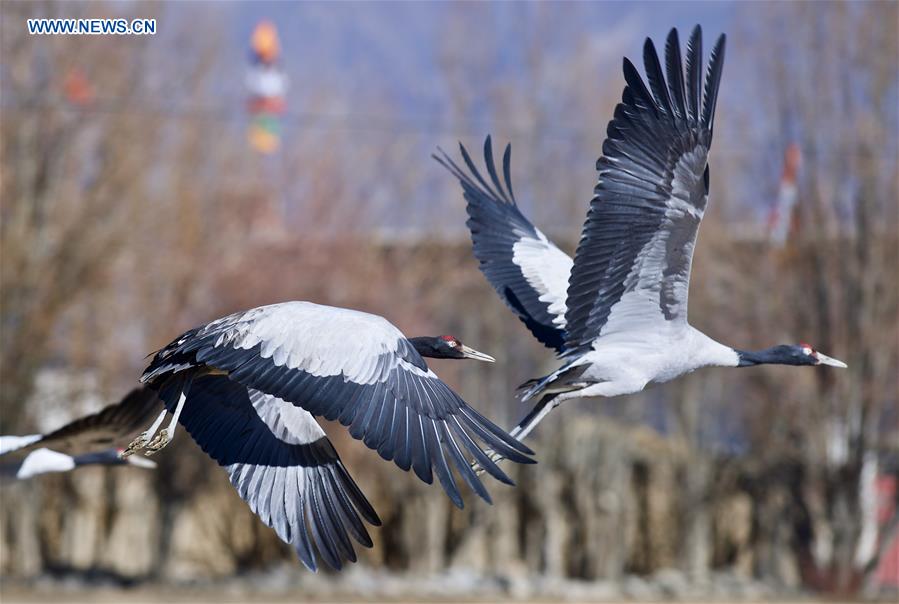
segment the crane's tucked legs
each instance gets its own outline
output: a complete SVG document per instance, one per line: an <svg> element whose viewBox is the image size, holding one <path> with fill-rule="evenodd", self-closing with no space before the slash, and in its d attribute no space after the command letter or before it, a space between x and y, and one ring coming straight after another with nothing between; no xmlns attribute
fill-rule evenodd
<svg viewBox="0 0 899 604"><path fill-rule="evenodd" d="M168 427L157 432L168 411L168 406L164 409L149 428L132 441L121 455L124 458L142 450L146 450L145 456L152 455L167 445L172 440L176 426L187 397L192 381L192 377L188 377L177 391L179 398Z"/></svg>
<svg viewBox="0 0 899 604"><path fill-rule="evenodd" d="M167 428L161 430L157 436L150 442L146 446L146 456L151 456L169 444L173 439L178 420L183 409L192 381L191 379L187 379L182 387L179 395L179 399Z"/></svg>
<svg viewBox="0 0 899 604"><path fill-rule="evenodd" d="M509 434L520 441L527 437L530 433L546 416L551 411L559 405L562 401L557 399L560 393L553 393L544 396L525 417ZM493 462L498 463L504 459L504 456L492 450L485 451L488 456ZM482 474L485 470L476 462L472 462L471 467L478 475Z"/></svg>
<svg viewBox="0 0 899 604"><path fill-rule="evenodd" d="M551 411L561 403L561 400L556 400L559 393L553 393L543 397L525 417L509 434L520 441L527 437L530 433L546 416Z"/></svg>
<svg viewBox="0 0 899 604"><path fill-rule="evenodd" d="M150 427L135 438L122 453L121 456L123 458L127 457L147 447L153 437L167 414L167 410L164 408L157 418Z"/></svg>

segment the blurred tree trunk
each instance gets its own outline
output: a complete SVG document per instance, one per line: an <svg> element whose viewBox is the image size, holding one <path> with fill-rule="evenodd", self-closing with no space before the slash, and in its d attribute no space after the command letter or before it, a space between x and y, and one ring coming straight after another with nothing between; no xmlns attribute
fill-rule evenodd
<svg viewBox="0 0 899 604"><path fill-rule="evenodd" d="M798 232L781 252L771 251L777 280L769 285L782 295L778 312L765 318L766 324L781 324L826 352L848 360L847 372L822 371L814 372L814 397L806 397L801 417L789 417L777 410L764 425L776 427L779 422L793 427L756 444L773 456L798 447L800 452L792 466L796 473L783 486L784 502L776 503L769 522L759 522L760 540L777 543L777 510L792 510L792 537L780 540L784 549L795 549L804 583L817 589L846 594L858 592L875 554L870 529L877 526L876 506L866 502L877 478L879 453L884 450L886 403L895 405L897 353L896 320L899 309L899 284L896 279L899 190L897 186L897 24L899 6L894 3L846 3L821 12L809 4L779 6L766 23L766 58L758 63L775 90L772 128L782 150L798 140L804 156L799 181ZM793 57L788 48L797 43L807 47L809 56ZM780 27L786 22L803 24L784 38ZM861 53L857 41L864 38L878 52ZM767 396L780 397L793 393L770 391Z"/></svg>
<svg viewBox="0 0 899 604"><path fill-rule="evenodd" d="M703 452L701 439L703 402L708 397L701 397L699 385L693 377L686 377L677 388L676 401L677 428L674 433L685 445L686 462L682 469L680 503L680 525L682 533L678 541L681 545L679 558L681 568L695 581L702 583L708 580L712 555L712 515L710 498L713 461L707 452Z"/></svg>

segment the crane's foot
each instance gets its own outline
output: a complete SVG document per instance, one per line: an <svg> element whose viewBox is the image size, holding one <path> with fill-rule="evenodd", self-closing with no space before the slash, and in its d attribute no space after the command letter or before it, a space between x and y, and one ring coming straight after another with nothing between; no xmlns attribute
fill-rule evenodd
<svg viewBox="0 0 899 604"><path fill-rule="evenodd" d="M506 459L503 455L496 452L491 449L489 449L484 452L490 460L497 464L503 460ZM485 472L485 469L477 462L472 462L470 466L473 471L479 476Z"/></svg>
<svg viewBox="0 0 899 604"><path fill-rule="evenodd" d="M120 456L124 458L128 457L146 448L150 441L150 435L148 431L144 431L133 440L132 440Z"/></svg>
<svg viewBox="0 0 899 604"><path fill-rule="evenodd" d="M149 457L153 455L169 444L171 442L171 438L169 437L167 429L161 429L153 440L146 445L145 450L146 448L145 456Z"/></svg>
<svg viewBox="0 0 899 604"><path fill-rule="evenodd" d="M124 458L129 457L135 453L144 449L150 444L156 441L151 441L157 430L164 419L167 413L166 409L163 409L151 426L135 438L122 453L120 457Z"/></svg>

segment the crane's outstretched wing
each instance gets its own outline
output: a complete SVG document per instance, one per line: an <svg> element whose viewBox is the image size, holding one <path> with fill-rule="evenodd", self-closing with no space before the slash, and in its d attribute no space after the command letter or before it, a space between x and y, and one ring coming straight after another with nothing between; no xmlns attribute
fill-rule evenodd
<svg viewBox="0 0 899 604"><path fill-rule="evenodd" d="M246 387L223 376L207 375L194 378L190 392L190 398L179 418L180 422L204 451L226 469L239 494L264 523L275 530L279 538L293 546L302 562L311 570L317 570L316 553L333 568L340 569L344 561L357 561L349 536L367 548L373 544L361 519L377 527L382 523L371 505L344 467L336 451L315 419L306 411L280 399Z"/></svg>
<svg viewBox="0 0 899 604"><path fill-rule="evenodd" d="M667 84L653 43L648 38L644 46L644 61L649 90L630 61L624 58L624 73L627 84L607 130L602 156L597 163L599 177L576 254L569 285L567 303L567 354L579 354L589 349L595 339L616 333L656 329L671 321L686 322L690 270L697 233L707 203L708 185L707 159L712 137L713 121L724 56L725 37L721 35L713 49L702 93L701 29L696 26L687 46L685 90L677 32L673 29L667 38L665 64Z"/></svg>
<svg viewBox="0 0 899 604"><path fill-rule="evenodd" d="M433 157L459 179L463 189L474 251L482 272L504 302L520 319L541 343L560 352L564 351L565 302L572 259L554 244L521 213L514 198L510 177L510 163L511 147L507 145L503 159L504 186L499 179L494 161L490 135L484 143L485 162L493 187L484 180L464 146L460 144L461 154L471 173L466 173L443 151Z"/></svg>
<svg viewBox="0 0 899 604"><path fill-rule="evenodd" d="M365 313L304 302L291 302L261 307L226 317L186 333L156 355L141 380L162 386L174 372L193 367L210 367L226 372L231 380L302 407L311 413L348 426L351 435L407 471L411 467L422 481L432 483L434 471L446 492L460 509L463 505L447 457L470 487L488 502L489 494L471 469L463 451L467 451L477 462L488 461L487 471L502 482L512 482L488 457L475 440L519 463L532 463L529 449L471 408L429 369L417 351L398 329L381 317ZM162 390L159 395L167 401L178 396ZM192 404L189 393L185 409Z"/></svg>
<svg viewBox="0 0 899 604"><path fill-rule="evenodd" d="M14 451L25 452L41 448L50 448L56 451L72 455L87 453L103 447L112 447L126 443L136 433L143 429L152 419L153 414L161 411L161 403L155 391L148 387L140 387L132 390L118 403L105 407L101 411L75 420L56 430L45 435L11 436L0 437L0 455Z"/></svg>

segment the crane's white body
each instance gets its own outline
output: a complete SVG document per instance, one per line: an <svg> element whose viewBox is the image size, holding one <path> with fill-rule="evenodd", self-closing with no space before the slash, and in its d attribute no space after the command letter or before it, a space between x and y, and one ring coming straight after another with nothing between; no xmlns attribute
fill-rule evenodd
<svg viewBox="0 0 899 604"><path fill-rule="evenodd" d="M558 394L559 402L573 398L601 396L607 397L629 394L641 391L650 383L664 383L700 368L711 366L736 367L739 361L736 351L716 341L689 325L678 327L667 325L656 331L638 332L629 332L598 339L594 342L592 349L559 371L585 366L581 378L586 385L580 389Z"/></svg>
<svg viewBox="0 0 899 604"><path fill-rule="evenodd" d="M733 349L714 340L686 323L675 324L667 323L654 330L620 332L595 341L590 350L539 381L524 394L523 400L527 400L539 394L542 398L531 413L510 432L518 439L526 438L549 412L567 400L589 397L613 397L641 392L648 384L667 382L701 367L714 366L735 367L739 365L739 357ZM502 455L493 455L494 461L500 460Z"/></svg>

